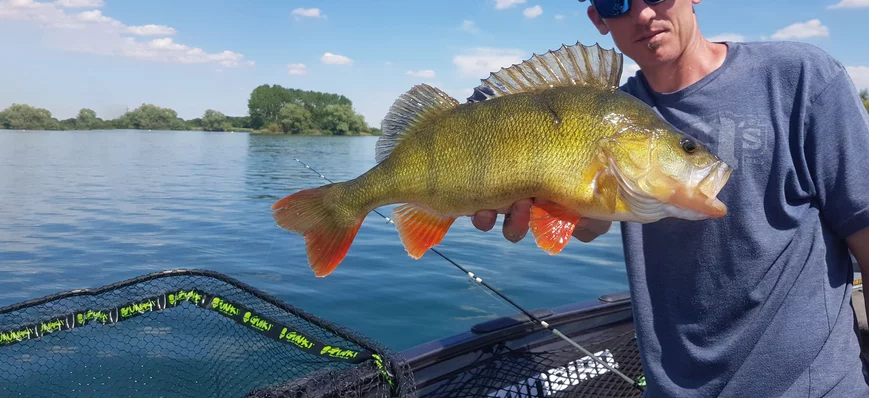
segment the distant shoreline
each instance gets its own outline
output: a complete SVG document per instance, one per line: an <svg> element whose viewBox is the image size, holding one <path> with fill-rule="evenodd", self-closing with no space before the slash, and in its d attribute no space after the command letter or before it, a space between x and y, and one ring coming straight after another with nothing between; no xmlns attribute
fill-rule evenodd
<svg viewBox="0 0 869 398"><path fill-rule="evenodd" d="M258 134L319 136L348 136L381 135L380 129L369 127L362 116L353 109L352 103L347 97L337 94L286 88L280 86L263 84L252 90L248 102L247 116L228 116L213 109L206 109L201 117L186 119L180 118L175 110L146 103L113 119L100 119L93 109L82 108L75 117L60 120L52 116L49 110L24 104L14 103L5 109L0 110L0 129L15 130L73 131L130 129L141 130L188 131L194 130L211 131L234 131Z"/></svg>
<svg viewBox="0 0 869 398"><path fill-rule="evenodd" d="M292 134L279 132L277 133L264 129L256 130L248 128L241 128L230 130L217 130L191 129L166 129L162 128L152 129L118 128L107 129L103 128L87 129L12 129L0 128L0 132L47 132L62 131L66 132L75 131L143 131L141 132L156 131L189 132L195 131L202 132L244 133L256 135L281 136L297 136L320 137L349 137L372 136L378 136L381 134L362 133L351 135L313 133L302 133Z"/></svg>

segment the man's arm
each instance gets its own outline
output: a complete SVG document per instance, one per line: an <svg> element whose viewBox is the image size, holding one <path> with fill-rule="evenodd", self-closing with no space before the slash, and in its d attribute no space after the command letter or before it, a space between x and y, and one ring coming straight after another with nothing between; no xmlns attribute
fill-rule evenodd
<svg viewBox="0 0 869 398"><path fill-rule="evenodd" d="M864 279L869 276L869 227L867 227L849 236L846 240L850 250L859 264L860 272L862 272Z"/></svg>
<svg viewBox="0 0 869 398"><path fill-rule="evenodd" d="M849 236L846 240L850 250L858 263L864 284L866 286L865 280L869 275L869 227L867 227ZM869 318L869 297L866 297L866 291L864 287L864 300L865 313ZM865 346L869 341L862 341L861 347L866 351ZM858 338L863 339L863 333L858 331Z"/></svg>

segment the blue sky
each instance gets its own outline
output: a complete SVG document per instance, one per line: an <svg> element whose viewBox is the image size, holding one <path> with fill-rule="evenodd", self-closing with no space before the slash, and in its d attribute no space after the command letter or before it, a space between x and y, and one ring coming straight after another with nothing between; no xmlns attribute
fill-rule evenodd
<svg viewBox="0 0 869 398"><path fill-rule="evenodd" d="M428 82L463 100L488 72L567 43L581 42L612 47L611 39L596 32L584 13L588 4L570 0L485 0L393 1L283 0L279 1L157 0L0 0L0 110L16 102L49 109L56 118L73 117L82 106L94 109L101 118L113 118L146 102L175 109L183 119L201 116L208 107L235 116L246 115L249 92L259 84L278 84L287 87L346 94L369 124L377 127L394 99L414 84ZM770 0L743 2L706 0L696 7L702 33L708 37L726 37L732 40L797 40L817 45L847 65L857 86L869 88L869 0Z"/></svg>

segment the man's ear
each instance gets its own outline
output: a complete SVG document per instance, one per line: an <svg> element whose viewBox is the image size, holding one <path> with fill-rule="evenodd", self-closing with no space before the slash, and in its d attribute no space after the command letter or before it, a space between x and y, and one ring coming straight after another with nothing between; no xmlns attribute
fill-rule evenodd
<svg viewBox="0 0 869 398"><path fill-rule="evenodd" d="M587 14L592 23L596 26L601 35L605 35L609 33L609 30L603 20L599 15L593 5L589 5L587 9Z"/></svg>

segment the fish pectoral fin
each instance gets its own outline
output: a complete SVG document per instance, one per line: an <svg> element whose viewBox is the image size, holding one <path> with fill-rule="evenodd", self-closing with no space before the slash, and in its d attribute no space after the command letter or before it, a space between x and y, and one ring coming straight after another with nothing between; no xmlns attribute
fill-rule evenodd
<svg viewBox="0 0 869 398"><path fill-rule="evenodd" d="M400 238L408 254L415 259L419 259L430 248L440 243L456 218L435 213L412 204L406 204L393 209L393 220L398 230Z"/></svg>
<svg viewBox="0 0 869 398"><path fill-rule="evenodd" d="M567 244L570 240L576 225L581 217L564 207L557 204L548 203L546 204L533 204L530 210L530 217L529 226L531 230L538 247L552 255L559 253Z"/></svg>

